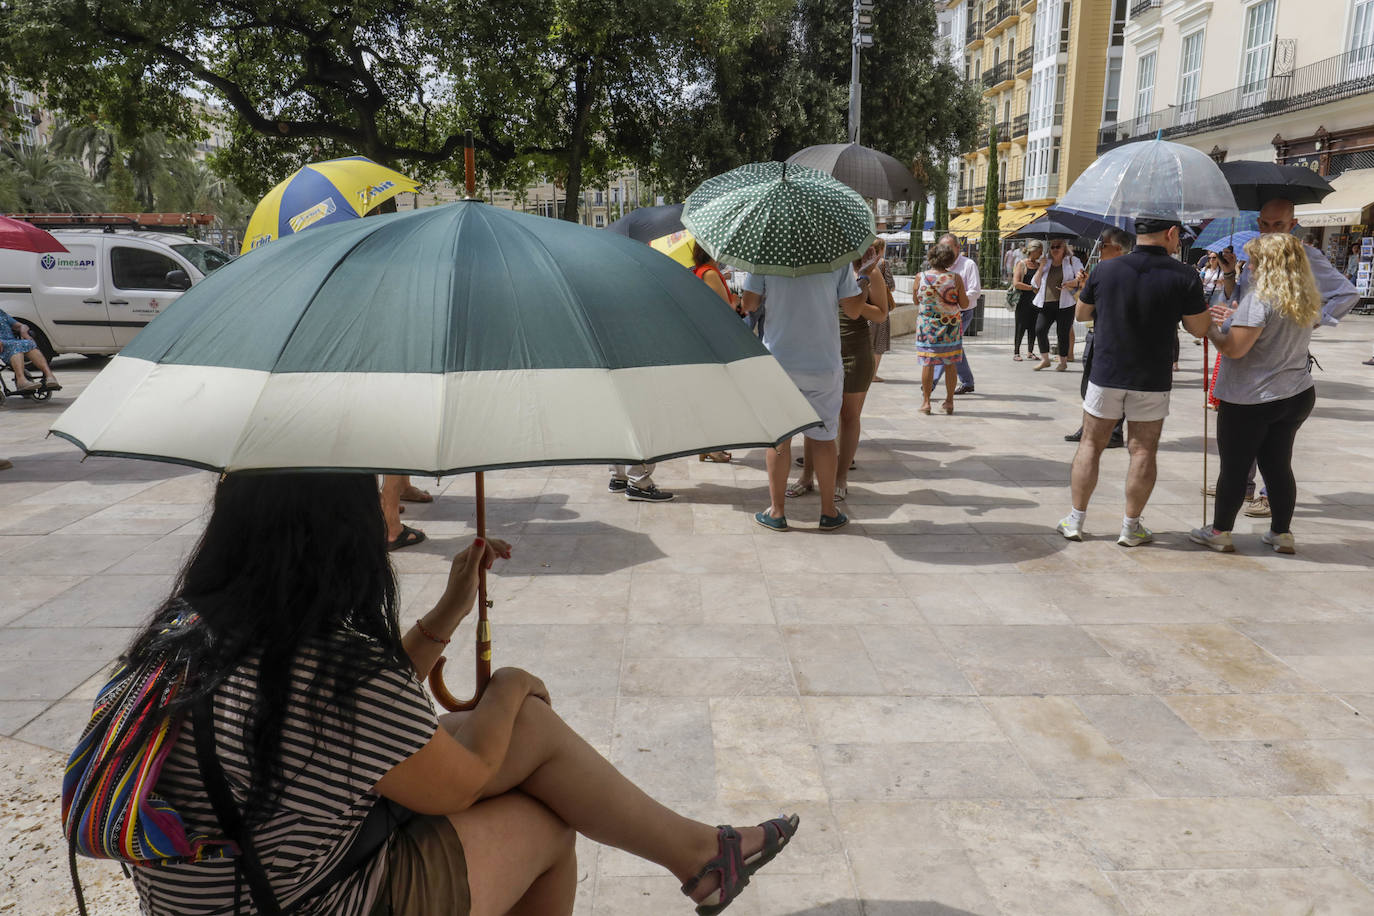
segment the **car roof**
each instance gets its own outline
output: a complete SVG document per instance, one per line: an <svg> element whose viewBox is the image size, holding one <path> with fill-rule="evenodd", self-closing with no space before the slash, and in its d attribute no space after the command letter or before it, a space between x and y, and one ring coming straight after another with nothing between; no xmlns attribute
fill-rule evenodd
<svg viewBox="0 0 1374 916"><path fill-rule="evenodd" d="M182 234L152 231L123 230L117 229L109 232L99 228L72 228L70 229L54 229L51 234L60 237L67 235L92 236L109 235L125 238L131 238L149 242L158 243L169 246L179 244L205 244L198 240Z"/></svg>

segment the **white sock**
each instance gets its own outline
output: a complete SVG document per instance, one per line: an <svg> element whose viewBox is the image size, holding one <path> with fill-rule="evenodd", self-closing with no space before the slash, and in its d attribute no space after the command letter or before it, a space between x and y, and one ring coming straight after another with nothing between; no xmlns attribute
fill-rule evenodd
<svg viewBox="0 0 1374 916"><path fill-rule="evenodd" d="M1141 517L1131 517L1123 515L1123 527L1130 530L1136 530L1141 524Z"/></svg>
<svg viewBox="0 0 1374 916"><path fill-rule="evenodd" d="M1070 521L1081 526L1086 516L1086 510L1079 510L1075 508L1071 508L1068 517Z"/></svg>

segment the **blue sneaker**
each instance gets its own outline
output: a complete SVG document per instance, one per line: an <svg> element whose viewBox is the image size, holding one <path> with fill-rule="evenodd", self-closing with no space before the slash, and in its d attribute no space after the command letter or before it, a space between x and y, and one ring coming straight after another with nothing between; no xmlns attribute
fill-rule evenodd
<svg viewBox="0 0 1374 916"><path fill-rule="evenodd" d="M755 513L754 520L760 525L774 531L787 531L789 527L785 516L781 517L773 517L765 510Z"/></svg>
<svg viewBox="0 0 1374 916"><path fill-rule="evenodd" d="M837 510L835 514L831 516L821 516L819 522L819 529L822 531L832 531L843 527L848 524L849 520L845 514Z"/></svg>

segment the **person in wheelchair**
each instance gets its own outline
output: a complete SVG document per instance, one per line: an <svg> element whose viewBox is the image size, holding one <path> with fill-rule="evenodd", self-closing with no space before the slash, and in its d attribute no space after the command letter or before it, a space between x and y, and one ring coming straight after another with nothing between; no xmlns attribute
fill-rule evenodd
<svg viewBox="0 0 1374 916"><path fill-rule="evenodd" d="M62 386L53 374L45 356L30 336L29 327L0 309L0 365L8 364L15 372L15 386L18 391L27 391L45 387L50 390L61 390ZM24 361L26 354L43 376L42 383L30 382L25 371Z"/></svg>

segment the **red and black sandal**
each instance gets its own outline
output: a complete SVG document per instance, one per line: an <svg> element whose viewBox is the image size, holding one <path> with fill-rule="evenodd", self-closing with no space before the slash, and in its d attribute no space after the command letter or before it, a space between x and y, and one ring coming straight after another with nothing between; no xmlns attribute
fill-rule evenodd
<svg viewBox="0 0 1374 916"><path fill-rule="evenodd" d="M740 833L732 826L724 825L717 827L719 854L704 865L697 875L682 885L682 892L690 897L701 881L714 873L718 878L718 886L711 896L696 906L697 916L713 916L723 911L736 899L755 873L775 858L795 834L799 826L799 816L794 814L789 817L774 818L760 825L764 832L764 843L760 850L746 859L742 854Z"/></svg>

